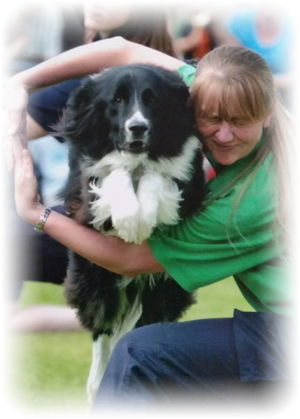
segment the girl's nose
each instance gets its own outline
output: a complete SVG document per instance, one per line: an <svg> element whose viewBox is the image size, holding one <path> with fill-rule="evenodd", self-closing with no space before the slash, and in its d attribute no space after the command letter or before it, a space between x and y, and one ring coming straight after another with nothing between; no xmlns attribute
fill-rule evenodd
<svg viewBox="0 0 300 419"><path fill-rule="evenodd" d="M216 139L221 143L224 143L229 142L233 139L232 126L226 121L222 120L219 125L217 130L215 134Z"/></svg>

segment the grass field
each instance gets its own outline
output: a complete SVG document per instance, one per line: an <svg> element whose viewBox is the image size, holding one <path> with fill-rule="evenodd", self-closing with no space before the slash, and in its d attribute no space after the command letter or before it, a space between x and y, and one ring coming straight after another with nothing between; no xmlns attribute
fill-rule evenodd
<svg viewBox="0 0 300 419"><path fill-rule="evenodd" d="M85 393L85 388L91 357L90 335L84 331L80 332L38 333L16 333L12 335L9 342L10 364L8 371L11 390L16 401L29 407L50 407L67 408L70 404L74 409L74 403L84 411L89 411ZM251 311L251 308L242 297L233 279L230 278L198 291L198 303L189 309L182 321L211 317L231 317L234 308ZM62 293L62 287L48 284L36 283L26 283L21 296L20 304L24 307L39 304L64 304L64 299Z"/></svg>

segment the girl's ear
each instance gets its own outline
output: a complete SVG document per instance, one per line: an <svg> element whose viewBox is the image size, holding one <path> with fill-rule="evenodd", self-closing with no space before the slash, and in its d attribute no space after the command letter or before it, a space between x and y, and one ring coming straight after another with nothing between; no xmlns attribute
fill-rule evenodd
<svg viewBox="0 0 300 419"><path fill-rule="evenodd" d="M263 128L265 128L269 127L273 114L275 105L275 101L273 101L270 106L266 116L263 122Z"/></svg>

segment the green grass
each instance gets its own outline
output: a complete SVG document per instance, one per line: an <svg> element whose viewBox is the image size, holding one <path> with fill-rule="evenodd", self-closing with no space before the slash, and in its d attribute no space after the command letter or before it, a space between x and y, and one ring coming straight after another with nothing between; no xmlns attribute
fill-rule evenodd
<svg viewBox="0 0 300 419"><path fill-rule="evenodd" d="M11 338L12 350L14 361L10 368L10 382L11 390L14 394L17 400L30 407L43 408L49 408L55 405L61 407L73 406L74 409L74 403L84 410L88 408L85 391L86 383L86 378L89 370L91 353L91 346L90 337L87 333L81 332L74 332L64 333L61 332L57 333L39 333L17 334Z"/></svg>
<svg viewBox="0 0 300 419"><path fill-rule="evenodd" d="M88 410L85 389L91 358L91 349L90 336L87 332L79 331L80 332L34 333L14 333L10 339L11 351L10 361L14 366L9 366L10 383L15 398L25 405L32 407L41 407L45 408L55 406L60 408L70 406L74 407L74 402L84 411ZM242 297L233 279L229 278L216 284L200 289L197 294L198 302L188 310L182 321L204 318L223 317L231 317L235 307L241 310L253 310ZM39 304L65 304L62 291L62 287L43 283L26 283L23 290L20 301L21 308Z"/></svg>

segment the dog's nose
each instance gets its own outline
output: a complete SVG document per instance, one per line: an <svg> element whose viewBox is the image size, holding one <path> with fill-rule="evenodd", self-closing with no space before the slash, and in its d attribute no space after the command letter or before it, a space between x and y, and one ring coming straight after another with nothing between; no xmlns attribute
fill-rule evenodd
<svg viewBox="0 0 300 419"><path fill-rule="evenodd" d="M133 123L128 126L128 128L133 135L134 138L141 138L145 135L149 128L147 124L145 123Z"/></svg>

